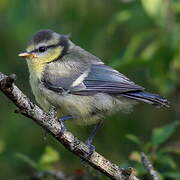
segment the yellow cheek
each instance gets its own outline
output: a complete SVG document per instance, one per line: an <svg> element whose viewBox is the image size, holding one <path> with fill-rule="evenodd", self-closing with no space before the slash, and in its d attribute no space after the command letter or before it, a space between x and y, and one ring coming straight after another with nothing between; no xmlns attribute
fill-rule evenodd
<svg viewBox="0 0 180 180"><path fill-rule="evenodd" d="M59 57L62 51L63 50L59 47L57 48L51 49L51 51L50 51L46 54L40 56L27 61L29 65L30 71L33 71L34 75L35 75L39 78L41 78L42 74L42 72L43 72L46 65L48 63L53 61Z"/></svg>
<svg viewBox="0 0 180 180"><path fill-rule="evenodd" d="M47 63L53 61L59 57L62 51L62 48L58 47L53 49L52 49L46 54L39 58L39 62L40 61L43 63Z"/></svg>

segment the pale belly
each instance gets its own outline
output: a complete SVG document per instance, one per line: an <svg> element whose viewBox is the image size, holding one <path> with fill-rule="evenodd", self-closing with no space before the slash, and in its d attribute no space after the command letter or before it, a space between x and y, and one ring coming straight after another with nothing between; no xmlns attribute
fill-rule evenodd
<svg viewBox="0 0 180 180"><path fill-rule="evenodd" d="M130 103L125 99L121 98L113 97L107 94L98 93L98 94L91 96L82 96L63 93L64 94L59 94L47 89L38 83L37 83L30 81L33 93L34 93L36 100L43 109L47 112L49 111L50 106L52 106L56 107L57 111L57 116L60 117L68 115L74 116L73 117L72 123L73 122L80 125L88 125L97 123L100 120L116 111L129 109L130 105Z"/></svg>

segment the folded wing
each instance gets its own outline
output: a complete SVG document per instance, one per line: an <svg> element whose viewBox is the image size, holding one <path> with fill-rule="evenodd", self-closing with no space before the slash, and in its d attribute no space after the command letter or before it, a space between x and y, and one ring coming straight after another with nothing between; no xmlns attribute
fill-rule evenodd
<svg viewBox="0 0 180 180"><path fill-rule="evenodd" d="M88 75L84 79L79 85L79 87L77 86L72 87L71 89L71 93L74 94L83 95L87 95L97 93L99 92L111 94L121 94L127 92L138 91L142 91L144 88L138 85L131 81L125 76L112 68L103 64L93 64L90 69Z"/></svg>

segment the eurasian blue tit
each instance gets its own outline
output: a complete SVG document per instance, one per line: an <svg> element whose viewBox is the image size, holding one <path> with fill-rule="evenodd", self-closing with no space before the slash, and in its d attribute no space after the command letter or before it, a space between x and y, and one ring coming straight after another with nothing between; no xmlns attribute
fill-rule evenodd
<svg viewBox="0 0 180 180"><path fill-rule="evenodd" d="M73 43L68 36L57 33L50 30L41 30L32 37L25 52L18 55L26 58L30 75L30 83L36 100L43 109L48 112L50 107L52 106L56 107L59 116L61 120L71 119L71 121L81 125L85 125L96 124L105 117L106 117L118 111L129 111L132 107L132 106L138 102L142 102L161 107L162 106L168 107L168 101L164 98L158 95L145 92L143 87L138 85L116 70L104 64L100 59Z"/></svg>

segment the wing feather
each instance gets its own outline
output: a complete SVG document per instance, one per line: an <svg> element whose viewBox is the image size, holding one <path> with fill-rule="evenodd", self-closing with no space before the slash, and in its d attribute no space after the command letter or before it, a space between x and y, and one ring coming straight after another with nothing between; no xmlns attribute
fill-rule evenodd
<svg viewBox="0 0 180 180"><path fill-rule="evenodd" d="M65 91L67 91L72 94L81 95L88 95L95 94L101 92L111 94L120 94L128 92L141 91L145 90L144 89L144 88L136 84L130 80L125 76L112 68L103 64L97 63L99 64L92 64L90 68L88 70L81 72L69 74L69 76L63 77L59 69L59 73L57 73L58 71L53 68L51 69L46 69L47 73L46 71L43 81L45 87L56 92L61 93Z"/></svg>
<svg viewBox="0 0 180 180"><path fill-rule="evenodd" d="M82 83L85 85L83 89L75 87L78 89L71 89L71 93L73 94L86 95L100 92L112 94L119 94L127 92L137 91L141 91L145 89L144 88L136 84L130 80L125 76L112 68L103 64L93 64L89 72L88 76L84 79Z"/></svg>

